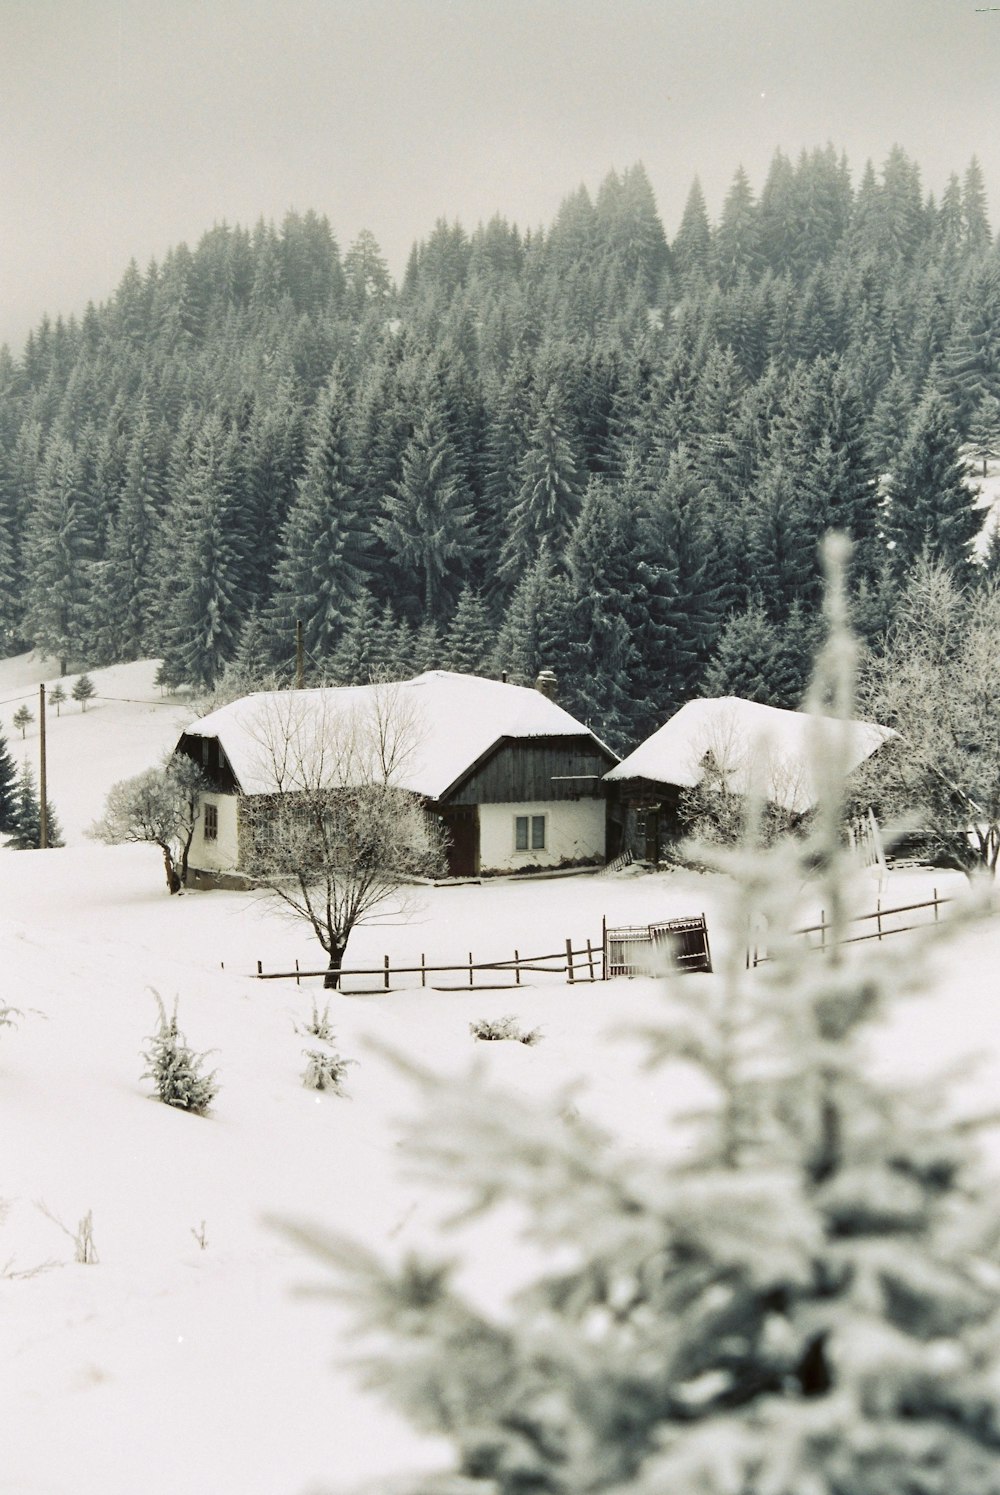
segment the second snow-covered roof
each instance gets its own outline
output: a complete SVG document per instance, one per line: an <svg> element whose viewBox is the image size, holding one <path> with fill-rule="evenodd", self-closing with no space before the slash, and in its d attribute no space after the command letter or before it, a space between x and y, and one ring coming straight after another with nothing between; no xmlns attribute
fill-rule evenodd
<svg viewBox="0 0 1000 1495"><path fill-rule="evenodd" d="M218 738L243 793L262 794L319 783L358 785L381 775L384 764L391 782L431 800L439 799L502 739L588 736L613 760L614 756L588 729L540 691L480 677L433 670L408 681L373 685L259 693L243 697L191 723L185 735Z"/></svg>
<svg viewBox="0 0 1000 1495"><path fill-rule="evenodd" d="M691 700L640 746L604 776L610 782L637 779L689 788L698 784L704 771L706 753L711 753L732 789L739 793L754 791L792 811L802 812L816 802L811 767L816 731L844 733L844 770L851 772L895 734L890 728L862 721L842 721L772 707L735 697Z"/></svg>

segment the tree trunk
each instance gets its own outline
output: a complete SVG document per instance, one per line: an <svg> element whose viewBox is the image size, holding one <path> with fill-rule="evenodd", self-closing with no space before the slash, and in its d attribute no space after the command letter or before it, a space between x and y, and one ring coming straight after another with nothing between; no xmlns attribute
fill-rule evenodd
<svg viewBox="0 0 1000 1495"><path fill-rule="evenodd" d="M172 895L180 892L181 883L174 868L172 855L169 847L161 844L161 850L163 854L166 880L168 890Z"/></svg>
<svg viewBox="0 0 1000 1495"><path fill-rule="evenodd" d="M188 875L189 856L194 834L196 817L192 815L190 827L181 842L180 867L180 883L186 887Z"/></svg>
<svg viewBox="0 0 1000 1495"><path fill-rule="evenodd" d="M342 943L332 943L329 952L329 961L323 984L325 990L338 990L340 985L340 970L343 956L346 945L346 940Z"/></svg>

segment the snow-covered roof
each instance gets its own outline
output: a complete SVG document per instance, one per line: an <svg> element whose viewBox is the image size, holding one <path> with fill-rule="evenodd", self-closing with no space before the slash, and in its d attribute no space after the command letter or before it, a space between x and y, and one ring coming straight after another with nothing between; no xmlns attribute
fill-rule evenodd
<svg viewBox="0 0 1000 1495"><path fill-rule="evenodd" d="M793 811L802 812L816 802L811 767L817 732L844 732L844 771L851 772L895 734L890 728L863 721L843 721L772 707L735 697L691 700L633 752L605 775L607 781L642 780L693 788L702 778L705 755L711 752L717 764L727 773L729 786L741 794L753 790Z"/></svg>
<svg viewBox="0 0 1000 1495"><path fill-rule="evenodd" d="M539 690L454 672L430 671L408 681L386 684L259 693L243 697L191 723L185 735L218 738L243 793L273 793L278 786L320 782L357 785L379 771L378 754L392 763L391 782L433 800L440 798L502 739L587 736L613 759L615 755L582 724Z"/></svg>

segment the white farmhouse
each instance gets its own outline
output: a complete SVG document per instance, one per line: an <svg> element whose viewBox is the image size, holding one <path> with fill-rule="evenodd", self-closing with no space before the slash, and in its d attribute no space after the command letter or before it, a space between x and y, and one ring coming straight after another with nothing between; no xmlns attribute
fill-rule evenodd
<svg viewBox="0 0 1000 1495"><path fill-rule="evenodd" d="M241 805L248 797L273 795L326 774L338 788L358 787L380 775L416 796L442 821L448 840L448 874L455 877L604 862L606 850L606 814L602 776L618 760L609 747L540 690L452 672L430 671L408 681L389 684L259 693L241 698L189 724L175 750L199 762L209 782L191 849L189 879L192 886L246 885L241 872Z"/></svg>

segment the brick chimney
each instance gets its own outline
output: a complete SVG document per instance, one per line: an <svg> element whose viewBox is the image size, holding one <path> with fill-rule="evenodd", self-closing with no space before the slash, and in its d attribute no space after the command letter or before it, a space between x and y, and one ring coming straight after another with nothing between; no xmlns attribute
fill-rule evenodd
<svg viewBox="0 0 1000 1495"><path fill-rule="evenodd" d="M557 692L558 682L556 674L551 669L543 668L539 672L535 682L535 689L551 700L555 701Z"/></svg>

